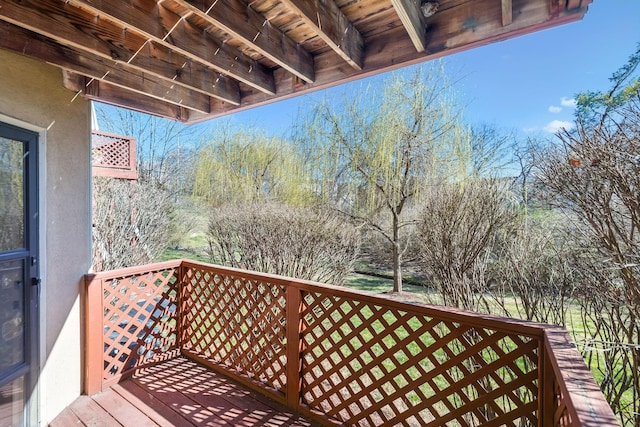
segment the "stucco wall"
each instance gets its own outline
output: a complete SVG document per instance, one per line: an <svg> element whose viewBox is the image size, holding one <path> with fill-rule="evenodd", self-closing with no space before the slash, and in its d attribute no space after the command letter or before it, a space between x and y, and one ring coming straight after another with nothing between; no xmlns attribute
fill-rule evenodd
<svg viewBox="0 0 640 427"><path fill-rule="evenodd" d="M45 425L81 393L80 299L83 274L87 273L90 262L90 104L80 97L74 98L74 93L65 89L62 84L62 74L59 69L0 49L0 120L40 132L40 167L41 261L40 265L42 277L41 302L41 359L42 370L39 381L41 419Z"/></svg>

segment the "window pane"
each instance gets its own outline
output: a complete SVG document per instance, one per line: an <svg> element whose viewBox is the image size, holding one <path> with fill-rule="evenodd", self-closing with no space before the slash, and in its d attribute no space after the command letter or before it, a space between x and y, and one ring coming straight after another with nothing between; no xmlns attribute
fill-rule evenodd
<svg viewBox="0 0 640 427"><path fill-rule="evenodd" d="M21 377L7 384L0 386L0 427L10 427L21 426L23 425L24 395L24 378Z"/></svg>
<svg viewBox="0 0 640 427"><path fill-rule="evenodd" d="M0 251L6 251L25 247L24 240L24 143L0 137Z"/></svg>
<svg viewBox="0 0 640 427"><path fill-rule="evenodd" d="M24 295L23 268L21 260L13 260L0 263L0 376L4 371L24 362L24 322L25 318L24 305Z"/></svg>

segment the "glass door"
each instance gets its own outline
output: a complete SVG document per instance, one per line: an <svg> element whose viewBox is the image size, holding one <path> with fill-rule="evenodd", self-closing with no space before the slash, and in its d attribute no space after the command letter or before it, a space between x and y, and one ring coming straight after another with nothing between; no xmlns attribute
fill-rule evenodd
<svg viewBox="0 0 640 427"><path fill-rule="evenodd" d="M0 122L0 427L26 426L34 424L37 420L31 420L28 406L37 376L38 334L38 298L39 290L38 265L37 154L37 134L5 124Z"/></svg>

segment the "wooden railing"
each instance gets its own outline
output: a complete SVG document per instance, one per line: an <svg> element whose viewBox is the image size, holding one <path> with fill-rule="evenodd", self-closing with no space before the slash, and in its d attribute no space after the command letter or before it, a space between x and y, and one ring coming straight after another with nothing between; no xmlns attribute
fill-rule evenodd
<svg viewBox="0 0 640 427"><path fill-rule="evenodd" d="M96 176L105 176L122 179L137 180L136 157L136 142L135 138L107 133L98 131L92 131L91 143L92 145L92 174Z"/></svg>
<svg viewBox="0 0 640 427"><path fill-rule="evenodd" d="M317 283L187 261L176 261L86 276L86 394L93 394L143 368L181 354L227 375L306 416L324 424L377 425L465 426L492 425L545 426L614 426L618 423L581 357L565 331L557 327L427 305L398 302L372 295Z"/></svg>

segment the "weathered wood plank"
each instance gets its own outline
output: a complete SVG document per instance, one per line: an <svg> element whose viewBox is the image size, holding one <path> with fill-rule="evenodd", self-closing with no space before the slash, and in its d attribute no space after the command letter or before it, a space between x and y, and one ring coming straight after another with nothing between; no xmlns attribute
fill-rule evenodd
<svg viewBox="0 0 640 427"><path fill-rule="evenodd" d="M562 327L550 327L545 330L545 353L548 358L560 391L563 401L559 403L567 406L567 410L572 420L585 421L583 425L604 426L611 426L618 425L615 415L607 403L584 360L572 341L568 333Z"/></svg>
<svg viewBox="0 0 640 427"><path fill-rule="evenodd" d="M219 72L213 70L176 52L171 51L166 47L153 42L148 42L143 49L137 53L129 65L145 72L170 81L184 87L216 98L222 101L236 105L240 105L240 89L237 81Z"/></svg>
<svg viewBox="0 0 640 427"><path fill-rule="evenodd" d="M166 426L193 425L189 420L181 415L176 409L171 407L171 402L155 396L146 389L142 387L134 381L126 381L115 386L115 391L126 398L145 413L160 426Z"/></svg>
<svg viewBox="0 0 640 427"><path fill-rule="evenodd" d="M129 425L139 427L154 427L158 425L141 411L117 393L111 389L106 390L91 397L97 403L117 421L124 426Z"/></svg>
<svg viewBox="0 0 640 427"><path fill-rule="evenodd" d="M63 70L63 82L65 87L79 94L88 99L107 103L116 106L157 116L169 118L184 122L188 121L191 112L185 108L149 97L140 95L105 82L89 79L83 76L67 71ZM219 111L219 109L211 111Z"/></svg>
<svg viewBox="0 0 640 427"><path fill-rule="evenodd" d="M502 25L503 27L507 26L511 24L513 20L513 7L512 0L501 0L502 18Z"/></svg>
<svg viewBox="0 0 640 427"><path fill-rule="evenodd" d="M62 68L97 80L109 82L114 85L133 92L204 113L208 113L210 109L210 100L208 96L168 82L152 76L148 76L121 63L115 63L85 52L81 52L71 47L61 45L44 37L13 25L5 23L0 23L0 46L31 57L40 59Z"/></svg>
<svg viewBox="0 0 640 427"><path fill-rule="evenodd" d="M88 396L81 396L73 402L69 407L72 412L80 419L82 420L85 425L91 425L107 427L121 427L121 424L116 421L110 414L101 407Z"/></svg>
<svg viewBox="0 0 640 427"><path fill-rule="evenodd" d="M104 426L117 425L144 427L158 426L165 427L203 425L220 426L235 425L249 427L284 425L295 427L309 427L313 424L282 406L241 386L224 376L209 370L205 367L186 358L181 357L163 363L152 368L141 370L136 378L124 381L105 391L91 397L82 396L54 420L53 427L96 425Z"/></svg>
<svg viewBox="0 0 640 427"><path fill-rule="evenodd" d="M70 427L74 426L83 427L86 425L77 417L77 415L70 410L66 409L59 414L49 423L49 427Z"/></svg>
<svg viewBox="0 0 640 427"><path fill-rule="evenodd" d="M149 44L148 40L131 31L124 31L116 25L106 20L95 18L93 14L71 6L60 7L60 2L26 0L19 2L0 0L0 19L42 35L60 43L115 62L122 62L140 72L163 79L172 84L177 84L237 105L240 101L240 94L237 82L226 77L217 75L199 63L193 63L185 57L175 52L170 52L166 47Z"/></svg>
<svg viewBox="0 0 640 427"><path fill-rule="evenodd" d="M276 91L272 73L256 61L249 58L240 52L220 43L204 32L195 27L185 19L173 13L152 0L137 0L127 7L122 7L121 3L110 0L69 0L74 4L87 8L97 15L116 22L123 26L141 34L157 43L174 50L219 72L232 77L267 94L273 95Z"/></svg>
<svg viewBox="0 0 640 427"><path fill-rule="evenodd" d="M254 50L260 53L307 82L312 83L314 78L313 56L277 28L269 23L264 17L257 13L249 6L238 0L180 0L176 1L195 14L215 26L240 39Z"/></svg>
<svg viewBox="0 0 640 427"><path fill-rule="evenodd" d="M164 402L184 418L188 419L199 420L201 423L220 426L229 426L233 425L221 418L212 410L193 400L178 390L175 386L175 380L171 380L171 384L165 382L155 381L153 387L149 386L150 377L146 375L143 377L129 380L149 393L153 398Z"/></svg>
<svg viewBox="0 0 640 427"><path fill-rule="evenodd" d="M178 358L145 370L144 374L123 384L135 383L140 389L145 390L157 399L161 399L166 403L173 402L173 398L178 397L181 406L186 406L190 400L190 409L199 408L216 416L211 418L204 418L207 422L217 425L231 425L254 426L275 425L308 426L312 425L308 421L295 414L290 410L264 397L251 392L224 376L209 370L204 366L186 358ZM194 410L194 419L203 419L203 412Z"/></svg>
<svg viewBox="0 0 640 427"><path fill-rule="evenodd" d="M361 70L363 63L363 54L364 42L362 36L353 25L340 10L333 0L323 0L314 2L303 0L281 0L284 5L302 18L327 45L356 70Z"/></svg>
<svg viewBox="0 0 640 427"><path fill-rule="evenodd" d="M426 35L424 18L420 9L420 0L390 0L397 13L415 48L419 52L423 52L426 47Z"/></svg>
<svg viewBox="0 0 640 427"><path fill-rule="evenodd" d="M567 3L566 10L570 10L578 8L581 6L582 0L568 0Z"/></svg>
<svg viewBox="0 0 640 427"><path fill-rule="evenodd" d="M315 56L316 78L315 83L297 87L290 73L274 72L278 89L276 97L270 97L256 91L250 90L244 92L242 102L238 108L218 110L212 108L212 114L207 116L195 113L190 117L194 123L214 117L219 117L235 112L304 94L389 71L469 49L508 38L527 34L582 19L582 14L577 12L564 15L554 20L550 19L550 14L545 2L521 15L508 27L502 27L497 10L501 8L500 4L493 0L493 9L486 3L476 0L478 4L473 10L477 9L479 18L474 28L466 27L460 17L460 11L455 9L465 4L440 11L429 20L429 26L427 51L420 53L415 50L403 27L399 27L368 40L364 55L364 65L361 71L350 68L331 51Z"/></svg>

